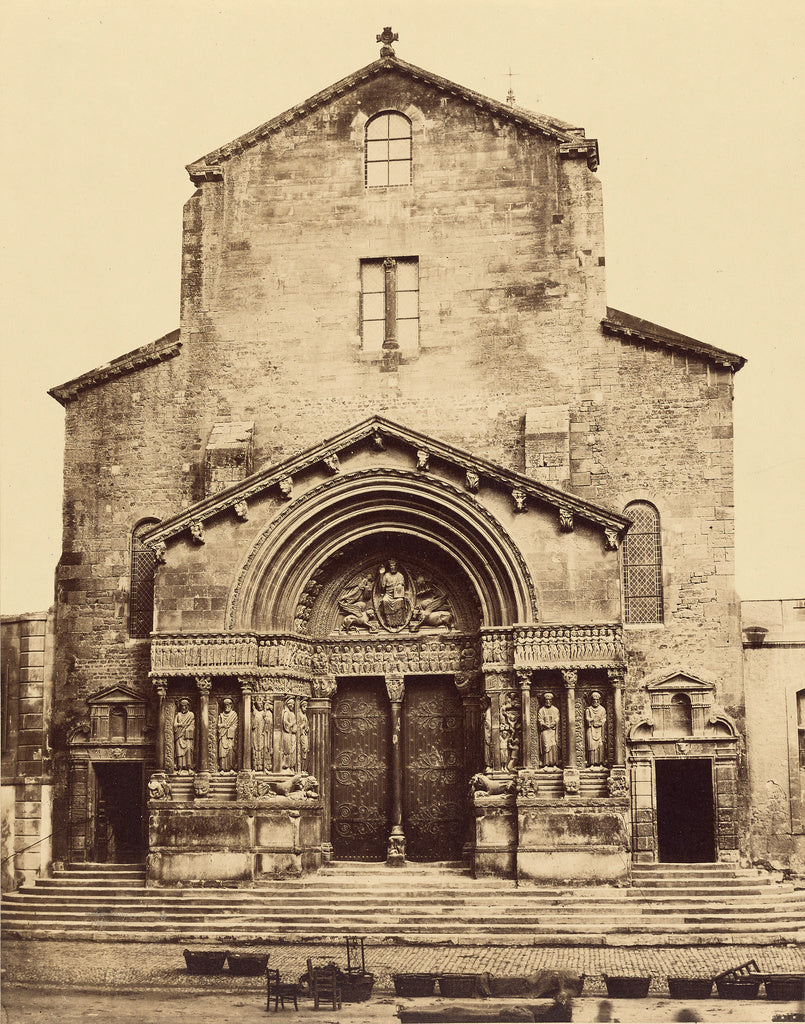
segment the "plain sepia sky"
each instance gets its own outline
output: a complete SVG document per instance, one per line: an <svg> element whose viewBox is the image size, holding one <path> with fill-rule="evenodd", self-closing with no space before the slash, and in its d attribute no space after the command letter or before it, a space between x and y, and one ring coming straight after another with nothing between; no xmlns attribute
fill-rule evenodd
<svg viewBox="0 0 805 1024"><path fill-rule="evenodd" d="M59 555L64 410L45 391L178 327L182 206L193 190L184 166L377 58L376 35L388 24L400 35L395 51L402 59L502 101L511 80L518 105L583 126L600 144L610 305L749 358L735 379L737 586L742 599L805 597L805 451L805 255L805 100L800 3L777 0L580 0L349 2L252 0L7 0L0 7L0 75L3 184L0 215L0 321L2 325L0 603L4 614L44 609L53 601L53 572Z"/></svg>

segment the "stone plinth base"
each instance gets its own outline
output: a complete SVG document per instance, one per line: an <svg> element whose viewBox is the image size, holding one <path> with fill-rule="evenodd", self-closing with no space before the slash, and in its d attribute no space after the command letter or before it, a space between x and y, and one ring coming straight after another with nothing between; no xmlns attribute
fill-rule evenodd
<svg viewBox="0 0 805 1024"><path fill-rule="evenodd" d="M517 856L517 872L519 877L544 882L606 883L628 881L630 874L631 855L629 846L628 801L622 798L597 799L567 798L560 800L519 799L517 810L518 841Z"/></svg>
<svg viewBox="0 0 805 1024"><path fill-rule="evenodd" d="M474 877L488 876L513 877L516 865L517 843L517 814L514 795L498 796L486 796L476 793L474 808L476 827L476 833L474 857Z"/></svg>
<svg viewBox="0 0 805 1024"><path fill-rule="evenodd" d="M154 801L149 804L149 852L147 860L147 883L154 885L187 882L201 883L251 881L261 876L298 875L318 869L322 862L320 801L276 797L257 804L238 801L195 800L190 803Z"/></svg>

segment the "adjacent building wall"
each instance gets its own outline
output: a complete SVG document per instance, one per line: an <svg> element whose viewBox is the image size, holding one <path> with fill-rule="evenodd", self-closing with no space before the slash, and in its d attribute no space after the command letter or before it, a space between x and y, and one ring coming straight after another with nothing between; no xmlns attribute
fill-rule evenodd
<svg viewBox="0 0 805 1024"><path fill-rule="evenodd" d="M47 873L51 855L51 815L52 781L50 770L49 726L52 698L53 613L42 612L15 616L3 616L1 621L2 639L2 890L8 891Z"/></svg>
<svg viewBox="0 0 805 1024"><path fill-rule="evenodd" d="M750 855L753 862L805 875L805 600L744 601L742 605L745 657L745 682L747 717L747 756L751 793Z"/></svg>

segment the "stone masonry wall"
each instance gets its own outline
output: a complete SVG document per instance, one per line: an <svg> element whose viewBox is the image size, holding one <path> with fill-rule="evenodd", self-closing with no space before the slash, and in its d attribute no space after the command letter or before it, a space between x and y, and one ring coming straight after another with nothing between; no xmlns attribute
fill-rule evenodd
<svg viewBox="0 0 805 1024"><path fill-rule="evenodd" d="M51 803L50 719L52 696L53 616L47 612L16 616L2 616L2 827L1 844L3 892L43 875L50 857Z"/></svg>
<svg viewBox="0 0 805 1024"><path fill-rule="evenodd" d="M561 159L555 142L393 72L349 92L223 163L223 181L203 183L186 203L182 255L181 354L86 391L68 405L65 454L64 550L57 573L58 693L54 743L64 763L68 732L85 714L85 696L117 681L148 690L148 643L128 639L129 543L132 527L144 517L164 518L203 496L205 450L216 423L253 423L254 468L288 457L377 412L515 470L525 469L525 413L538 407L568 407L570 489L618 511L636 497L654 502L662 520L666 617L663 626L629 628L628 716L637 715L646 702L638 683L653 670L682 668L715 680L718 700L742 724L741 649L732 579L732 375L705 362L651 346L637 347L601 333L606 309L601 183L583 159ZM420 341L418 355L390 373L360 350L360 260L387 256L419 257ZM363 131L369 115L399 108L412 120L414 184L397 188L364 188ZM212 596L195 594L190 576L167 597L174 611L213 612L196 600L224 602L224 580ZM60 788L56 805L65 813L65 792Z"/></svg>

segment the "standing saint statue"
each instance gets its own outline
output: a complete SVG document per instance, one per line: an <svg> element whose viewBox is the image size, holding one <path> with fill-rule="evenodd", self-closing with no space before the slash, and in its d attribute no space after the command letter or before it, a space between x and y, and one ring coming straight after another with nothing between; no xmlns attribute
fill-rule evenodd
<svg viewBox="0 0 805 1024"><path fill-rule="evenodd" d="M297 771L297 721L295 709L295 699L289 696L285 700L281 718L282 730L281 761L280 769L284 770Z"/></svg>
<svg viewBox="0 0 805 1024"><path fill-rule="evenodd" d="M235 749L238 721L238 716L233 707L233 700L228 697L223 699L223 710L218 719L218 750L219 770L223 772L233 772L235 768Z"/></svg>
<svg viewBox="0 0 805 1024"><path fill-rule="evenodd" d="M273 771L274 731L274 706L273 695L268 695L265 702L264 714L263 737L263 751L264 767L266 771Z"/></svg>
<svg viewBox="0 0 805 1024"><path fill-rule="evenodd" d="M299 739L299 771L308 771L308 759L310 747L310 725L307 713L308 701L302 697L299 702L299 719L298 723Z"/></svg>
<svg viewBox="0 0 805 1024"><path fill-rule="evenodd" d="M587 758L588 766L598 766L603 764L605 752L604 729L607 718L606 710L601 701L601 694L597 691L593 691L590 696L592 701L585 711Z"/></svg>
<svg viewBox="0 0 805 1024"><path fill-rule="evenodd" d="M487 695L486 700L486 708L484 714L484 759L486 770L491 772L492 768L492 715L491 700Z"/></svg>
<svg viewBox="0 0 805 1024"><path fill-rule="evenodd" d="M265 745L265 714L262 699L254 698L252 705L251 728L251 766L254 771L264 771Z"/></svg>
<svg viewBox="0 0 805 1024"><path fill-rule="evenodd" d="M189 700L181 699L179 706L179 710L175 715L173 722L174 745L175 755L175 768L182 773L190 773L193 768L193 754L195 730L195 715L190 709Z"/></svg>
<svg viewBox="0 0 805 1024"><path fill-rule="evenodd" d="M543 698L544 702L539 709L537 717L539 734L539 742L542 768L558 767L559 756L558 729L560 716L558 708L553 704L554 694L546 691Z"/></svg>

